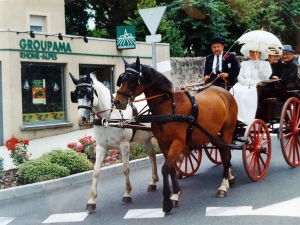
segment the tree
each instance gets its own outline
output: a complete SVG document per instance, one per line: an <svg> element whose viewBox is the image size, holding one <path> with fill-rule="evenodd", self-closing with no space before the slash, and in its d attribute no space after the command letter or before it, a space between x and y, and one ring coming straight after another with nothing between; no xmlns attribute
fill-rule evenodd
<svg viewBox="0 0 300 225"><path fill-rule="evenodd" d="M184 38L180 36L180 32L177 28L176 30L176 25L173 20L168 20L167 21L166 16L163 16L161 21L159 25L157 33L162 35L162 42L169 43L170 43L170 55L173 57L180 57L184 56L184 52L183 43ZM142 0L141 2L137 4L137 10L135 10L134 15L134 16L125 21L126 24L131 25L135 25L136 27L136 40L139 41L145 41L145 37L150 34L147 27L144 22L138 11L139 10L141 9L157 7L156 2L156 0Z"/></svg>
<svg viewBox="0 0 300 225"><path fill-rule="evenodd" d="M116 26L123 25L124 25L124 21L129 17L133 16L134 12L135 9L136 11L136 2L131 0L90 0L91 7L94 13L95 23L95 28L102 31L106 31L107 35L107 38L115 39L116 37Z"/></svg>
<svg viewBox="0 0 300 225"><path fill-rule="evenodd" d="M88 21L92 16L90 12L89 0L65 0L65 13L66 29L66 33L69 34L76 35L80 35L84 36L87 35L88 31Z"/></svg>

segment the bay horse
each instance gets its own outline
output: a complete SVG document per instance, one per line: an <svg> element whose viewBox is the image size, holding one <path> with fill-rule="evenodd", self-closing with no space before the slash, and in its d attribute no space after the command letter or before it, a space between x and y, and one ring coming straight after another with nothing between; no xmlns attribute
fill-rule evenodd
<svg viewBox="0 0 300 225"><path fill-rule="evenodd" d="M163 211L168 214L173 208L173 200L175 207L178 205L178 198L181 192L176 176L176 171L175 164L180 154L189 146L205 145L209 142L213 143L219 150L223 164L223 179L217 193L217 197L225 197L230 185L234 183L234 177L231 173L231 148L232 138L236 127L238 106L234 98L227 90L219 87L212 86L198 93L190 93L184 90L173 90L172 83L162 74L153 68L142 64L137 56L136 62L131 64L123 59L125 66L125 72L119 76L117 83L119 87L114 102L116 108L124 110L129 101L133 101L136 96L144 92L151 114L150 116L143 116L137 117L137 121L151 122L152 133L157 140L159 147L165 158L165 161L162 167L163 185ZM173 192L172 197L169 182L169 176L171 177Z"/></svg>
<svg viewBox="0 0 300 225"><path fill-rule="evenodd" d="M93 110L96 115L93 120L94 124L94 137L96 141L96 160L93 171L93 178L90 196L86 208L87 211L93 211L96 209L97 185L101 166L109 149L115 148L120 149L123 163L123 172L125 176L126 184L125 192L122 199L123 204L132 203L130 193L132 189L129 177L130 169L129 165L130 145L136 143L142 143L146 149L152 166L152 178L147 191L156 191L156 184L159 180L157 172L156 156L151 140L153 136L151 131L146 131L138 130L135 132L131 129L125 129L113 127L103 127L101 123L101 118L114 119L115 120L133 118L133 111L131 107L124 111L120 111L112 108L113 95L107 87L96 79L96 77L88 73L79 79L75 78L70 72L71 79L76 86L76 90L71 92L71 99L73 103L78 103L78 121L79 125L82 125L90 120L90 115ZM134 104L138 110L144 107L145 103Z"/></svg>

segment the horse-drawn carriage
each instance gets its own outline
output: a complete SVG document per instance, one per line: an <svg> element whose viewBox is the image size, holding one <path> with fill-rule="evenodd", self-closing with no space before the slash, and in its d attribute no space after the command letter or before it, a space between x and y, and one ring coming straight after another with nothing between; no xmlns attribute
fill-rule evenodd
<svg viewBox="0 0 300 225"><path fill-rule="evenodd" d="M241 149L243 152L243 161L245 170L248 176L253 180L261 180L265 176L269 166L272 152L270 133L276 134L280 142L282 153L288 165L292 167L296 167L300 165L300 90L300 77L298 77L296 83L287 88L281 86L279 81L274 80L264 81L257 85L258 97L258 106L256 118L249 126L247 131L243 123L237 123L236 129L232 143L240 142L245 143L242 147L232 147L232 149ZM221 158L217 148L210 143L206 145L199 146L191 150L189 155L182 155L182 160L176 164L181 176L191 176L196 173L200 166L202 155L202 148L210 160L217 165L222 164ZM270 86L275 89L276 96L271 98L265 96L264 90Z"/></svg>
<svg viewBox="0 0 300 225"><path fill-rule="evenodd" d="M87 112L94 110L97 117L97 130L101 131L97 141L97 158L94 170L92 191L87 206L87 210L92 211L96 208L97 184L101 163L105 156L107 144L112 145L116 142L120 144L123 139L123 171L126 177L126 189L123 199L124 204L131 202L130 192L131 188L129 177L129 143L130 137L129 133L121 134L118 130L130 130L121 128L127 128L140 130L153 133L165 158L164 164L162 168L163 180L163 212L170 212L173 207L173 201L178 202L178 198L181 192L177 180L177 171L186 176L192 176L200 166L203 148L211 161L217 164L223 164L223 180L217 192L217 197L225 197L228 189L234 184L235 179L233 175L230 162L232 149L242 149L244 166L247 174L252 180L260 180L266 175L270 162L272 150L270 133L277 133L280 140L284 157L288 164L295 167L300 165L299 140L300 121L299 116L300 109L299 86L289 92L294 96L288 99L284 104L276 102L276 107L282 108L282 112L267 120L256 119L248 127L237 121L237 105L231 93L220 87L206 87L192 93L186 90L172 90L172 83L163 75L154 69L145 65L140 64L138 57L135 63L130 64L125 61L125 73L120 75L117 84L120 88L115 97L110 94L109 90L89 77L78 80L71 76L77 90L71 93L72 102L80 102L78 109L84 112L85 116L79 119L87 121L89 116ZM128 103L141 93L145 94L149 109L137 114L115 110L112 104L119 110L123 110L127 108ZM154 186L158 179L154 154L150 147L148 151L152 163L152 180L147 191L155 190ZM168 177L172 178L173 194L172 197ZM151 123L151 127L141 126L140 123ZM116 132L124 137L116 138ZM104 129L115 128L107 133ZM148 148L149 146L149 139L147 134ZM266 104L263 100L259 104ZM279 127L274 126L279 122Z"/></svg>

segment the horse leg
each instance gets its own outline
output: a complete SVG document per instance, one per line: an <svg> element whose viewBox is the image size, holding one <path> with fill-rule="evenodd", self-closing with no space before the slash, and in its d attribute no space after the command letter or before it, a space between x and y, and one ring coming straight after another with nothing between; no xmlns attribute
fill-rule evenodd
<svg viewBox="0 0 300 225"><path fill-rule="evenodd" d="M177 204L175 201L175 206L177 207L178 205L178 197L180 194L180 190L177 178L176 177L176 171L175 166L174 166L181 152L181 151L184 147L180 141L178 140L173 140L172 144L170 146L169 151L165 151L164 150L161 145L159 145L162 152L163 152L166 159L164 164L162 168L163 180L163 194L164 198L163 205L163 212L168 213L173 209L173 204L172 200L173 200L177 201ZM171 177L173 188L173 195L171 200L170 196L171 192L169 182L169 174ZM166 157L166 152L167 152L167 156Z"/></svg>
<svg viewBox="0 0 300 225"><path fill-rule="evenodd" d="M173 209L173 203L171 199L170 198L171 192L169 182L169 177L171 169L170 165L167 165L166 162L165 161L164 166L163 164L161 172L162 170L163 182L163 194L164 198L163 203L163 212L168 213Z"/></svg>
<svg viewBox="0 0 300 225"><path fill-rule="evenodd" d="M177 171L175 167L173 166L171 166L170 175L172 183L173 189L173 194L170 199L174 202L174 207L178 207L179 195L181 195L181 191L178 183L177 175Z"/></svg>
<svg viewBox="0 0 300 225"><path fill-rule="evenodd" d="M148 187L147 191L150 192L156 191L156 184L159 180L158 173L157 174L157 169L156 156L155 151L153 147L153 145L151 141L151 138L150 138L146 141L145 141L144 145L146 149L151 163L152 169L152 179Z"/></svg>
<svg viewBox="0 0 300 225"><path fill-rule="evenodd" d="M125 142L127 143L122 143L120 144L120 148L122 156L123 166L123 172L125 176L126 186L125 192L122 199L122 203L124 204L128 204L132 202L132 200L130 194L132 188L129 176L130 170L129 163L130 149L129 142Z"/></svg>
<svg viewBox="0 0 300 225"><path fill-rule="evenodd" d="M96 208L96 204L95 199L97 196L97 188L98 180L102 163L103 163L104 158L106 155L107 151L105 147L97 143L96 148L96 159L93 171L93 176L92 187L89 199L87 203L86 210L89 212L91 212L95 210Z"/></svg>
<svg viewBox="0 0 300 225"><path fill-rule="evenodd" d="M220 198L226 197L227 193L228 190L230 186L229 187L229 183L228 176L229 178L230 161L230 157L227 156L230 155L231 155L230 148L226 147L222 147L224 148L220 148L220 153L223 164L223 179L221 185L218 189L217 194L216 196Z"/></svg>

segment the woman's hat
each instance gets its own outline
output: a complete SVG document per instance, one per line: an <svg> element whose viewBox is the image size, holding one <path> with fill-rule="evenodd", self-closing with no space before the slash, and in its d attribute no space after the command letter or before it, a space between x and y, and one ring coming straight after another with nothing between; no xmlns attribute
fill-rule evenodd
<svg viewBox="0 0 300 225"><path fill-rule="evenodd" d="M296 51L294 50L293 50L291 45L283 45L283 52L289 52L293 53Z"/></svg>
<svg viewBox="0 0 300 225"><path fill-rule="evenodd" d="M223 45L224 45L225 42L223 38L216 36L217 37L213 37L211 40L210 45L214 44L219 43Z"/></svg>
<svg viewBox="0 0 300 225"><path fill-rule="evenodd" d="M268 54L269 55L276 55L281 56L282 54L282 50L280 49L269 49Z"/></svg>
<svg viewBox="0 0 300 225"><path fill-rule="evenodd" d="M267 59L268 57L268 45L266 43L260 42L256 42L258 43L247 43L243 45L240 51L243 55L249 57L249 51L259 51L261 54L260 58L263 59Z"/></svg>

